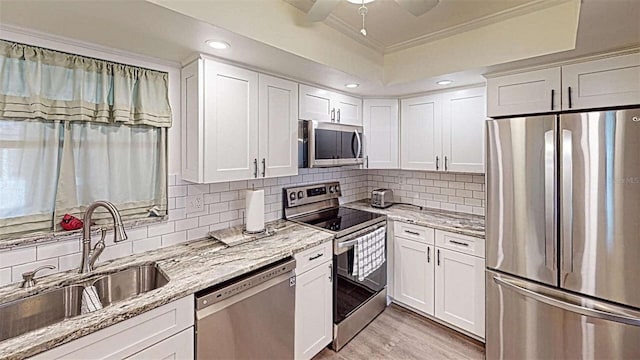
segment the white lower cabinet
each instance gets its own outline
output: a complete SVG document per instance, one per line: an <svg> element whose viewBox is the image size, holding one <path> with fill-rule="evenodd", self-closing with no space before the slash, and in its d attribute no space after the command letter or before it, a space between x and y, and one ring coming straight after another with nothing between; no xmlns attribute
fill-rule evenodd
<svg viewBox="0 0 640 360"><path fill-rule="evenodd" d="M296 277L295 336L295 359L302 360L310 359L332 342L333 338L333 264L330 256L325 261L310 270L299 273ZM314 254L322 252L325 245L321 245L315 250L310 253ZM298 266L302 265L297 257ZM319 255L309 256L313 258Z"/></svg>
<svg viewBox="0 0 640 360"><path fill-rule="evenodd" d="M187 329L135 354L127 359L136 360L167 360L194 359L194 333L193 326Z"/></svg>
<svg viewBox="0 0 640 360"><path fill-rule="evenodd" d="M434 269L433 262L434 246L400 237L395 237L394 242L394 295L396 300L423 312L430 315L434 315Z"/></svg>
<svg viewBox="0 0 640 360"><path fill-rule="evenodd" d="M435 316L440 319L480 337L484 337L485 313L484 305L485 301L485 286L484 277L485 259L437 247L437 264L435 272L435 292L436 296L435 307Z"/></svg>
<svg viewBox="0 0 640 360"><path fill-rule="evenodd" d="M183 359L192 359L194 351L193 327L194 323L194 296L188 296L142 314L57 347L35 356L31 359L122 359L130 357L138 359L164 359L173 357Z"/></svg>
<svg viewBox="0 0 640 360"><path fill-rule="evenodd" d="M485 291L484 274L485 270L484 249L484 239L475 238L416 225L395 222L393 244L393 289L392 296L394 301L440 320L477 337L483 339L485 335Z"/></svg>

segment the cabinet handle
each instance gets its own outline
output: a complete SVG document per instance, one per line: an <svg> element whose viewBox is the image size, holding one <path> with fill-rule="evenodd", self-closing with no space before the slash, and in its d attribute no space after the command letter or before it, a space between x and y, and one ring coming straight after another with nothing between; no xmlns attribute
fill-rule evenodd
<svg viewBox="0 0 640 360"><path fill-rule="evenodd" d="M419 236L421 235L417 232L406 230L404 232L415 236Z"/></svg>
<svg viewBox="0 0 640 360"><path fill-rule="evenodd" d="M367 154L366 159L366 168L369 168L369 157Z"/></svg>
<svg viewBox="0 0 640 360"><path fill-rule="evenodd" d="M570 85L568 88L568 104L569 108L572 108L572 89Z"/></svg>
<svg viewBox="0 0 640 360"><path fill-rule="evenodd" d="M333 271L332 264L330 264L328 265L329 271L329 276L328 278L330 283L332 283L333 277Z"/></svg>
<svg viewBox="0 0 640 360"><path fill-rule="evenodd" d="M448 171L448 158L446 155L444 158L444 170L447 171Z"/></svg>
<svg viewBox="0 0 640 360"><path fill-rule="evenodd" d="M263 179L265 177L266 169L266 158L263 158L262 161L262 175Z"/></svg>
<svg viewBox="0 0 640 360"><path fill-rule="evenodd" d="M440 157L436 156L436 170L439 170L439 158Z"/></svg>
<svg viewBox="0 0 640 360"><path fill-rule="evenodd" d="M254 159L254 178L257 178L258 168L257 159Z"/></svg>
<svg viewBox="0 0 640 360"><path fill-rule="evenodd" d="M314 256L309 257L309 261L312 261L319 258L323 256L323 253L320 253Z"/></svg>
<svg viewBox="0 0 640 360"><path fill-rule="evenodd" d="M427 262L430 263L430 247L428 247L427 250Z"/></svg>
<svg viewBox="0 0 640 360"><path fill-rule="evenodd" d="M551 110L554 110L554 103L555 93L555 89L552 89L551 92Z"/></svg>
<svg viewBox="0 0 640 360"><path fill-rule="evenodd" d="M340 113L340 109L338 109L337 112L337 122L340 123L341 118Z"/></svg>
<svg viewBox="0 0 640 360"><path fill-rule="evenodd" d="M332 108L331 111L331 122L334 122L335 120L335 108Z"/></svg>
<svg viewBox="0 0 640 360"><path fill-rule="evenodd" d="M437 253L437 266L440 266L440 251L438 248Z"/></svg>
<svg viewBox="0 0 640 360"><path fill-rule="evenodd" d="M456 245L459 245L467 247L470 245L467 243L465 243L453 240L449 240L449 242Z"/></svg>

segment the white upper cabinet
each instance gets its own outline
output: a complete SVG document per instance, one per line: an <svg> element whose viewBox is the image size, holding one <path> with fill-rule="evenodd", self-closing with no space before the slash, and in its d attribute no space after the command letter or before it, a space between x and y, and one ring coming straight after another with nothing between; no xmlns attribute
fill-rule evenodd
<svg viewBox="0 0 640 360"><path fill-rule="evenodd" d="M258 148L258 73L251 71L201 58L183 68L182 75L182 99L183 103L182 142L182 176L185 180L202 183L247 179L253 177L257 170Z"/></svg>
<svg viewBox="0 0 640 360"><path fill-rule="evenodd" d="M363 102L363 113L364 137L366 158L365 167L373 169L395 169L399 168L399 130L398 101L394 100L380 99L382 100L366 99Z"/></svg>
<svg viewBox="0 0 640 360"><path fill-rule="evenodd" d="M487 83L487 104L488 116L494 117L523 114L541 113L561 110L560 109L561 70L559 66L554 68L532 71L509 75L488 78Z"/></svg>
<svg viewBox="0 0 640 360"><path fill-rule="evenodd" d="M443 165L445 171L468 172L484 172L484 155L486 108L485 88L472 88L443 94L443 118L442 127Z"/></svg>
<svg viewBox="0 0 640 360"><path fill-rule="evenodd" d="M617 106L634 105L640 104L640 53L639 53L562 66L563 109L582 109Z"/></svg>
<svg viewBox="0 0 640 360"><path fill-rule="evenodd" d="M299 89L299 119L320 121L325 122L333 122L351 125L362 125L362 100L359 98L338 93L306 85L300 84Z"/></svg>
<svg viewBox="0 0 640 360"><path fill-rule="evenodd" d="M205 183L251 179L261 177L297 175L297 83L259 74L253 71L218 62L202 57L182 69L182 179L193 182Z"/></svg>
<svg viewBox="0 0 640 360"><path fill-rule="evenodd" d="M335 110L332 106L332 93L326 90L313 87L307 85L299 84L299 119L332 122L335 115Z"/></svg>
<svg viewBox="0 0 640 360"><path fill-rule="evenodd" d="M298 152L297 148L298 126L298 84L290 81L266 75L259 74L259 147L260 169L259 177L271 177L297 175L298 171Z"/></svg>
<svg viewBox="0 0 640 360"><path fill-rule="evenodd" d="M334 100L336 111L335 122L343 124L360 126L363 124L362 117L363 108L362 105L362 99L356 97L340 94L335 94Z"/></svg>
<svg viewBox="0 0 640 360"><path fill-rule="evenodd" d="M409 170L438 170L441 165L440 155L441 151L442 104L439 95L432 95L402 100L401 125L401 168Z"/></svg>

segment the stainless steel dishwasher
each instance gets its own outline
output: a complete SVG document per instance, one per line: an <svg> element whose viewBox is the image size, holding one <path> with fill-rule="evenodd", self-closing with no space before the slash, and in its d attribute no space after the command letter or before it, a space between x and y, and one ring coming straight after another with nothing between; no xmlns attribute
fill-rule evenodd
<svg viewBox="0 0 640 360"><path fill-rule="evenodd" d="M208 359L294 359L294 346L295 278L294 271L296 263L294 259L288 258L266 268L257 270L244 276L224 283L196 294L196 355L199 360Z"/></svg>

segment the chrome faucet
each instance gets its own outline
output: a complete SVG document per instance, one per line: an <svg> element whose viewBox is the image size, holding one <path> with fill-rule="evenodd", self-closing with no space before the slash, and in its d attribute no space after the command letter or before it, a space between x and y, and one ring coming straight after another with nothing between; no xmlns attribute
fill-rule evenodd
<svg viewBox="0 0 640 360"><path fill-rule="evenodd" d="M96 201L88 206L83 218L82 245L82 258L79 273L86 273L93 270L95 262L105 248L104 240L106 235L107 229L101 227L101 239L91 250L91 220L93 213L98 207L102 207L106 208L113 218L114 224L114 242L118 242L126 240L127 236L123 226L120 214L116 207L111 202L105 201Z"/></svg>

